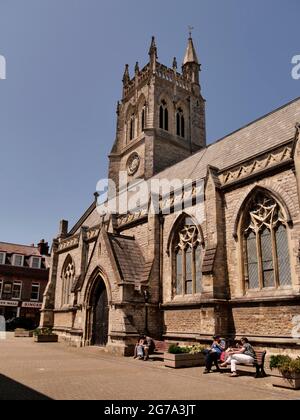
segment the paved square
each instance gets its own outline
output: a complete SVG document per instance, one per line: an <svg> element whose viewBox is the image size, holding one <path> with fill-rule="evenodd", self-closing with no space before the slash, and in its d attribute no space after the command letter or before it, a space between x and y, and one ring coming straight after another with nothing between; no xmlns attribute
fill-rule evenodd
<svg viewBox="0 0 300 420"><path fill-rule="evenodd" d="M164 367L162 363L158 361L144 362L114 357L97 348L73 349L60 344L35 344L32 339L14 339L10 334L7 340L0 340L0 400L11 399L19 400L34 399L75 400L165 400L250 399L268 400L287 399L300 399L300 392L276 389L272 387L272 378L255 380L252 376L242 376L236 379L232 379L226 374L221 375L215 374L204 376L202 368L183 369L175 371Z"/></svg>

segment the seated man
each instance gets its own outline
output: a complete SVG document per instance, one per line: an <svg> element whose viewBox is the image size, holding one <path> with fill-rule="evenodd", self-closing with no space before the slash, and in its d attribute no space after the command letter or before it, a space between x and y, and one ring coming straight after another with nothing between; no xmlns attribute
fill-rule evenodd
<svg viewBox="0 0 300 420"><path fill-rule="evenodd" d="M146 338L145 336L144 347L144 359L145 361L149 360L149 355L153 354L155 349L155 345L153 339L151 337L147 336Z"/></svg>
<svg viewBox="0 0 300 420"><path fill-rule="evenodd" d="M214 340L212 345L210 349L205 352L206 354L206 368L204 372L204 374L209 374L211 371L213 363L214 364L215 364L217 372L222 373L222 372L219 366L218 362L220 359L222 354L225 350L226 345L224 340L222 340L220 336L216 336L212 338L214 339Z"/></svg>

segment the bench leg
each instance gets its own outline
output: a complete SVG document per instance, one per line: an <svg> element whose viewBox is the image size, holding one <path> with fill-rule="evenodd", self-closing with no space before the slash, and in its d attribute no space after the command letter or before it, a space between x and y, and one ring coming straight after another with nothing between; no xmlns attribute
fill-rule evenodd
<svg viewBox="0 0 300 420"><path fill-rule="evenodd" d="M265 371L263 366L261 369L261 374L263 378L266 378L268 376Z"/></svg>
<svg viewBox="0 0 300 420"><path fill-rule="evenodd" d="M267 377L267 375L264 369L264 366L256 366L256 372L255 376L256 380L258 378L263 378Z"/></svg>
<svg viewBox="0 0 300 420"><path fill-rule="evenodd" d="M258 379L260 376L260 367L258 366L256 366L256 370L255 379Z"/></svg>

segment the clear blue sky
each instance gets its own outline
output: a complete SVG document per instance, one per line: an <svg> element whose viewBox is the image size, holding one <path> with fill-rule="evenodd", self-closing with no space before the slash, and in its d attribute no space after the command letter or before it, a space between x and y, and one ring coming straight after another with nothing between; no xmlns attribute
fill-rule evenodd
<svg viewBox="0 0 300 420"><path fill-rule="evenodd" d="M170 65L175 55L181 63L186 46L188 25L195 26L194 39L202 65L201 78L203 93L207 101L207 126L209 143L299 96L300 82L291 78L291 58L300 52L300 0L154 0L150 1L140 0L0 0L0 53L7 59L7 81L0 80L0 174L1 180L0 241L35 243L43 237L50 240L56 235L60 218L67 218L71 225L91 203L97 181L107 174L107 157L115 136L115 105L121 94L121 81L125 63L130 63L132 69L138 59L143 66L146 62L151 35L156 35L160 62Z"/></svg>

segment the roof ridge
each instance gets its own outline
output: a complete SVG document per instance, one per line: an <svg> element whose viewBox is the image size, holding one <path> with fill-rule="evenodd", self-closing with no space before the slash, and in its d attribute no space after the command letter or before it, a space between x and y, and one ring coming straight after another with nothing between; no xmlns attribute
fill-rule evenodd
<svg viewBox="0 0 300 420"><path fill-rule="evenodd" d="M168 171L184 162L188 162L190 159L194 159L198 155L200 160L196 164L194 170L195 170L204 156L207 152L211 148L225 140L249 127L282 110L286 108L300 100L300 96L277 108L250 122L236 130L214 141L198 151L192 155L183 160L172 165L160 172L153 176L150 180Z"/></svg>
<svg viewBox="0 0 300 420"><path fill-rule="evenodd" d="M26 245L15 243L8 242L4 242L0 241L0 246L1 244L6 245L8 245L17 246L31 248L38 249L38 246L34 245Z"/></svg>

